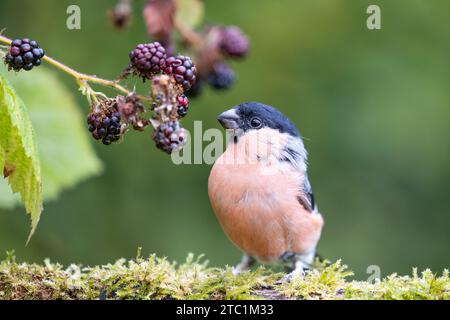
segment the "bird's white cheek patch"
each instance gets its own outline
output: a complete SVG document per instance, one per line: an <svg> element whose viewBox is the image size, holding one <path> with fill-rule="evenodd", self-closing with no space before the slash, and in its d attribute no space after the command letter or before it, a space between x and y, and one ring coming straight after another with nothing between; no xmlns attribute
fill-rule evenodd
<svg viewBox="0 0 450 320"><path fill-rule="evenodd" d="M241 166L249 165L250 166L257 166L261 175L271 175L276 174L285 167L280 164L280 159L283 155L283 152L290 143L290 136L285 133L281 133L277 130L269 128L265 128L257 130L250 130L240 136L237 143L230 143L227 148L224 154L217 160L216 164L220 165Z"/></svg>

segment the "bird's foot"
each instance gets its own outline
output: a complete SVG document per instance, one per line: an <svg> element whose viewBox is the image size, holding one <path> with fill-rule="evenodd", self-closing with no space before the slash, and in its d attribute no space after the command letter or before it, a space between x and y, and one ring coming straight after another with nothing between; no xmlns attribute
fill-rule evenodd
<svg viewBox="0 0 450 320"><path fill-rule="evenodd" d="M303 268L299 269L301 270L297 269L288 274L282 278L282 282L287 283L291 283L293 279L297 279L296 278L300 279L304 279L306 275L306 271Z"/></svg>
<svg viewBox="0 0 450 320"><path fill-rule="evenodd" d="M235 276L237 276L243 272L244 270L241 269L243 268L239 268L239 265L232 268L232 274Z"/></svg>
<svg viewBox="0 0 450 320"><path fill-rule="evenodd" d="M233 266L232 272L234 276L236 276L249 269L253 266L256 261L253 257L246 255L244 255L240 263L234 267Z"/></svg>

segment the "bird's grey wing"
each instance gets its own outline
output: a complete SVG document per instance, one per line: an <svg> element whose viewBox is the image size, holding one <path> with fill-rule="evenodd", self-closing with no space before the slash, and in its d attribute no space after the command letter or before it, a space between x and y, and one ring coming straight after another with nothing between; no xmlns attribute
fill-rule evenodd
<svg viewBox="0 0 450 320"><path fill-rule="evenodd" d="M281 159L279 160L286 162L296 170L302 172L304 177L304 181L299 182L300 194L298 200L307 211L312 212L317 212L317 206L310 182L308 178L307 171L307 152L305 148L302 140L298 138L290 137L288 143L283 149L281 153Z"/></svg>

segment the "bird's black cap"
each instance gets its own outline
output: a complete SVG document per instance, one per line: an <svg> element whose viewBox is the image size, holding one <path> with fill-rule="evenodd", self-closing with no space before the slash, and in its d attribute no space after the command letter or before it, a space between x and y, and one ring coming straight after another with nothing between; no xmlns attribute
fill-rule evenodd
<svg viewBox="0 0 450 320"><path fill-rule="evenodd" d="M258 102L245 102L221 114L218 119L225 128L230 129L242 129L244 132L252 129L271 128L279 131L282 133L287 133L295 137L299 137L300 135L298 130L294 124L282 113L274 107Z"/></svg>

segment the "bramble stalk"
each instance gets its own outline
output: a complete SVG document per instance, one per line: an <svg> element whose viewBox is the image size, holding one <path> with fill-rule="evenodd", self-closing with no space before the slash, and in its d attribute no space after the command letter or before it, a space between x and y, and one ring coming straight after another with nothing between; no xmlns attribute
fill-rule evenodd
<svg viewBox="0 0 450 320"><path fill-rule="evenodd" d="M175 27L183 39L193 46L193 47L197 49L202 47L204 42L201 36L198 34L193 30L186 26L183 22L176 20L175 21Z"/></svg>
<svg viewBox="0 0 450 320"><path fill-rule="evenodd" d="M90 87L88 83L93 83L107 87L113 88L127 95L132 93L116 81L109 80L100 78L94 75L89 75L81 73L48 56L46 55L41 59L44 61L75 78L81 89L84 93L88 94L88 98L92 94L94 94L94 101L96 95L101 95L100 93L93 91ZM7 45L11 44L12 40L0 34L0 42ZM147 97L138 96L141 100L151 100Z"/></svg>

